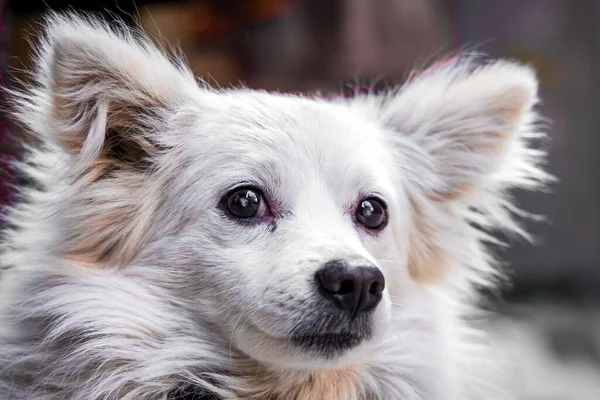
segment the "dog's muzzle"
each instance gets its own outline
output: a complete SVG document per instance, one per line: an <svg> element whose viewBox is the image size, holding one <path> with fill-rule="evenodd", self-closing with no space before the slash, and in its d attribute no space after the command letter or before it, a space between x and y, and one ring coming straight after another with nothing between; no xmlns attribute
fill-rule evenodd
<svg viewBox="0 0 600 400"><path fill-rule="evenodd" d="M334 260L327 263L316 272L314 279L317 295L320 299L318 310L297 326L290 339L295 345L322 355L328 355L332 356L355 347L372 337L373 312L381 301L383 291L385 287L385 280L381 271L374 266L366 263L353 267L343 260Z"/></svg>

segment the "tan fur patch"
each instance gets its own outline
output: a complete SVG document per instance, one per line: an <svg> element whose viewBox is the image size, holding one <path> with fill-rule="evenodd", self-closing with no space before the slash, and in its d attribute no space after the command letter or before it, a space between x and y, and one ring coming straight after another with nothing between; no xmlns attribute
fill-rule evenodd
<svg viewBox="0 0 600 400"><path fill-rule="evenodd" d="M67 241L63 257L77 262L84 266L105 267L118 267L128 264L138 253L146 239L160 196L160 185L149 184L150 180L144 173L127 168L106 157L100 157L77 182L81 187L80 199L74 204L74 211L79 215L77 223Z"/></svg>
<svg viewBox="0 0 600 400"><path fill-rule="evenodd" d="M359 385L359 377L354 367L346 370L338 370L326 371L315 374L304 384L300 386L296 399L301 400L321 399L342 400L352 399L358 391Z"/></svg>
<svg viewBox="0 0 600 400"><path fill-rule="evenodd" d="M431 217L427 215L423 205L419 201L412 199L411 203L414 213L413 229L410 233L408 247L408 268L411 278L415 281L421 283L435 283L439 282L446 276L447 270L451 262L451 258L449 254L437 244L437 237L440 232L440 228L434 224Z"/></svg>
<svg viewBox="0 0 600 400"><path fill-rule="evenodd" d="M454 140L461 143L474 153L478 154L499 155L503 153L510 137L522 116L527 106L527 102L529 97L525 89L518 87L513 87L500 94L495 95L486 100L490 105L486 111L496 122L494 128L501 128L501 133L491 131L456 133ZM446 193L435 193L435 197L448 201L468 201L476 199L477 191L474 183L464 182ZM485 76L473 76L455 86L448 95L450 101L464 94L474 90L479 85L485 85L489 83L490 76L481 74Z"/></svg>
<svg viewBox="0 0 600 400"><path fill-rule="evenodd" d="M351 367L343 370L328 370L312 372L301 371L279 374L265 374L255 379L250 385L247 391L238 395L243 399L266 400L313 400L317 399L338 400L371 400L361 395L363 391L359 367Z"/></svg>
<svg viewBox="0 0 600 400"><path fill-rule="evenodd" d="M489 132L481 132L475 135L482 139L479 144L477 139L473 150L478 153L495 154L500 154L503 150L508 138L512 133L528 106L529 95L526 88L517 86L504 89L501 93L493 95L485 99L487 104L484 112L496 121L495 126L502 129L501 133ZM485 73L481 73L470 77L462 82L458 83L449 91L447 101L452 102L470 93L477 91L479 87L485 87L490 85L490 81L495 78L493 74ZM467 133L466 136L473 135L473 133ZM488 143L484 143L487 139Z"/></svg>
<svg viewBox="0 0 600 400"><path fill-rule="evenodd" d="M437 192L435 194L432 198L433 201L438 201L442 200L449 201L456 201L461 200L465 201L475 199L476 195L476 189L475 184L466 182L458 185L451 191L441 193Z"/></svg>

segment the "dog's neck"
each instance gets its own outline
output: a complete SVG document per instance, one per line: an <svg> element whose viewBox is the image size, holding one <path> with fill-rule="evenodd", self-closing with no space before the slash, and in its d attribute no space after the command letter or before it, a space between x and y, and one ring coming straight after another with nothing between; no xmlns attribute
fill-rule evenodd
<svg viewBox="0 0 600 400"><path fill-rule="evenodd" d="M239 391L235 394L238 398L249 399L268 399L272 400L295 399L301 400L318 399L344 400L350 399L370 400L376 398L371 394L367 394L357 369L353 367L341 370L315 371L308 373L298 373L296 378L277 376L272 373L270 377L265 374L247 378L248 382L244 387L244 391ZM169 400L220 400L224 397L201 387L186 384L170 393L168 397Z"/></svg>

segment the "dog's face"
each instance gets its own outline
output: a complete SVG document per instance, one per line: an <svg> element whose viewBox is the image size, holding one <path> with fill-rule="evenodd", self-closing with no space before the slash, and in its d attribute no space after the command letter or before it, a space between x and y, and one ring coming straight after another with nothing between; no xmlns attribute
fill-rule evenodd
<svg viewBox="0 0 600 400"><path fill-rule="evenodd" d="M384 133L377 125L355 115L346 107L313 100L240 91L230 96L215 94L214 108L210 111L203 105L205 94L198 95L198 119L186 134L186 145L177 164L186 166L181 172L184 178L173 176L177 196L168 200L169 207L188 210L187 221L174 240L188 262L183 269L199 276L192 295L210 301L223 313L223 320L236 345L250 355L263 361L303 364L323 358L337 363L337 358L367 345L385 330L390 318L389 277L403 275L404 265L388 261L394 254L394 227L405 222L401 204L406 203L391 155L385 146Z"/></svg>
<svg viewBox="0 0 600 400"><path fill-rule="evenodd" d="M164 289L190 321L204 321L231 338L231 345L259 361L280 365L321 367L345 365L364 355L389 332L393 316L419 284L443 281L459 258L478 249L463 211L480 202L485 207L486 194L523 182L524 166L511 160L523 160L522 133L530 129L536 86L531 70L505 62L476 68L469 61L442 68L389 95L338 101L244 91L219 92L198 86L187 70L176 67L150 45L75 21L60 21L51 29L38 72L43 84L34 94L35 110L21 110L21 119L34 131L48 131L71 158L70 190L61 256L85 268L119 267L124 275L134 268L136 276Z"/></svg>

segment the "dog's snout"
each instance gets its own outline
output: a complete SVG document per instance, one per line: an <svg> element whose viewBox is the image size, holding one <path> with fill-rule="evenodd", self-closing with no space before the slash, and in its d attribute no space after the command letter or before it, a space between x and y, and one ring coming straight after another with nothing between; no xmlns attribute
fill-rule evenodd
<svg viewBox="0 0 600 400"><path fill-rule="evenodd" d="M340 260L336 260L326 263L316 274L316 280L320 291L323 296L332 300L340 308L350 313L354 316L361 312L369 311L375 308L381 300L383 291L385 287L385 280L381 271L377 268L371 265L365 265L352 267Z"/></svg>

